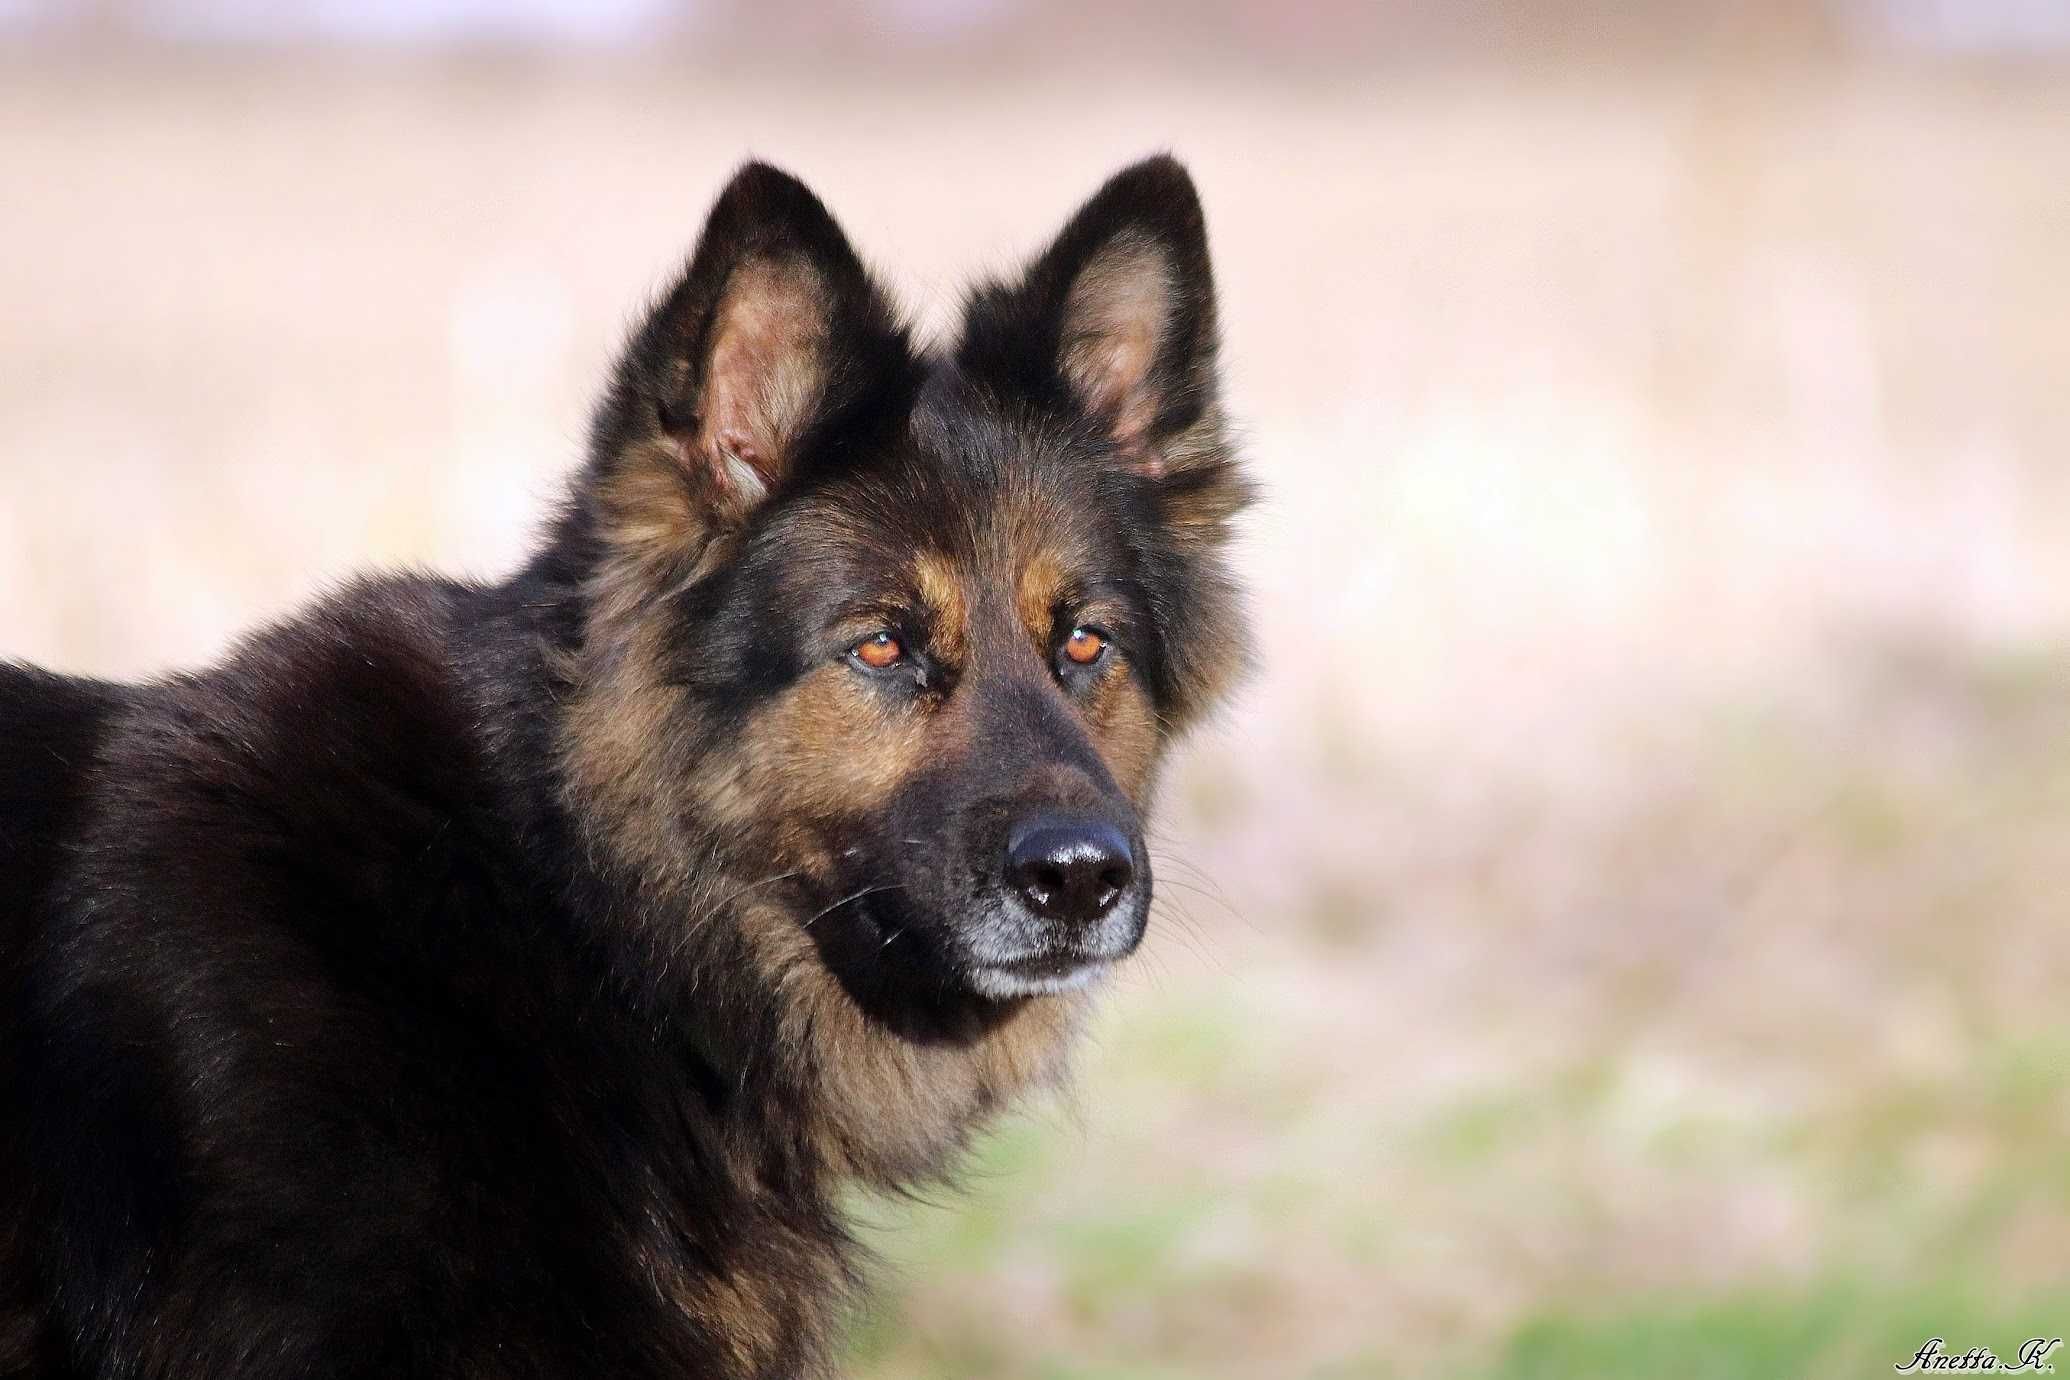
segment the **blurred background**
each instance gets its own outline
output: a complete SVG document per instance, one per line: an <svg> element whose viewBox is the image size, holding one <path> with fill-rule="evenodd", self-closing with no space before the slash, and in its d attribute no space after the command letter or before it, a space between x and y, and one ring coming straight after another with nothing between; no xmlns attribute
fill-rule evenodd
<svg viewBox="0 0 2070 1380"><path fill-rule="evenodd" d="M1016 1118L988 1141L964 1191L869 1209L891 1286L854 1337L858 1377L1749 1377L1882 1374L1938 1334L1951 1352L2070 1332L2070 90L2070 8L2056 0L1232 0L1184 5L907 0L852 6L639 0L0 0L0 651L75 671L135 676L196 662L366 562L504 572L578 453L588 399L635 309L678 263L726 172L753 153L802 173L928 325L942 327L970 275L1016 264L1115 166L1162 147L1190 162L1205 195L1225 304L1229 394L1270 497L1246 529L1259 632L1251 690L1170 777L1152 944L1109 1001L1073 1100Z"/></svg>

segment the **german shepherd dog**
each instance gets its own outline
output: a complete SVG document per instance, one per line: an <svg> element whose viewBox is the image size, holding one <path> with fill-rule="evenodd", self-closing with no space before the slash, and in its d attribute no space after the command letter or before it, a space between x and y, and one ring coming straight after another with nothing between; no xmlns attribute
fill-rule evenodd
<svg viewBox="0 0 2070 1380"><path fill-rule="evenodd" d="M1114 176L1018 278L975 288L952 347L918 347L819 199L787 173L751 163L721 193L682 275L634 334L597 407L587 460L523 568L501 585L414 576L364 579L245 639L210 670L121 685L0 666L0 1374L48 1380L273 1377L797 1377L827 1373L864 1264L840 1208L855 1187L898 1190L945 1175L972 1134L1021 1092L1056 1081L1090 995L1142 938L1152 886L1143 819L1167 748L1222 696L1248 655L1226 543L1247 495L1217 399L1215 301L1200 203L1184 169L1160 156Z"/></svg>

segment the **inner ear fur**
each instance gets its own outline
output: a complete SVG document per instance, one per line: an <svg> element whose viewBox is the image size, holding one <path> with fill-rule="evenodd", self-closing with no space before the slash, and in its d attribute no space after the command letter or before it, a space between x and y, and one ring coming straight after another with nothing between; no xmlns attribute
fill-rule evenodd
<svg viewBox="0 0 2070 1380"><path fill-rule="evenodd" d="M820 433L867 423L867 414L913 388L914 363L907 330L820 200L795 177L756 162L738 171L714 204L686 268L637 331L621 358L592 430L592 464L606 538L662 558L696 554L714 535L735 526L799 468Z"/></svg>
<svg viewBox="0 0 2070 1380"><path fill-rule="evenodd" d="M808 261L765 257L747 261L733 271L715 313L703 382L692 425L684 423L676 434L681 463L744 505L758 501L786 470L823 394L829 367L830 306L826 286Z"/></svg>
<svg viewBox="0 0 2070 1380"><path fill-rule="evenodd" d="M1127 232L1095 254L1073 282L1064 305L1064 321L1060 336L1060 362L1067 382L1092 413L1106 421L1118 446L1148 464L1160 403L1157 375L1159 359L1172 330L1173 277L1168 255L1155 241Z"/></svg>

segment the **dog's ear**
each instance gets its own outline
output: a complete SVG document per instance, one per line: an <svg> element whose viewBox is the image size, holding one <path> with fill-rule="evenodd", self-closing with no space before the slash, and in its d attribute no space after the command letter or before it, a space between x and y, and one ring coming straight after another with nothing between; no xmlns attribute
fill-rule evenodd
<svg viewBox="0 0 2070 1380"><path fill-rule="evenodd" d="M713 532L735 525L796 469L818 439L911 387L912 357L907 333L821 201L796 178L765 164L751 162L735 175L715 203L685 271L639 328L621 360L596 419L591 444L608 528L617 535L677 549L699 547Z"/></svg>
<svg viewBox="0 0 2070 1380"><path fill-rule="evenodd" d="M1186 169L1167 155L1132 165L1109 180L1073 217L1017 283L984 283L971 295L956 359L967 377L1045 407L1069 408L1102 430L1119 454L1146 476L1162 476L1218 453L1215 295L1201 203Z"/></svg>

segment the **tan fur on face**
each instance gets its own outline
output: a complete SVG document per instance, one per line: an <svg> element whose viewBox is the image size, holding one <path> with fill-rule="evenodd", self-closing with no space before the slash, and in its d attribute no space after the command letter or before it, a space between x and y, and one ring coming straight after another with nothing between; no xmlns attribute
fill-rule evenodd
<svg viewBox="0 0 2070 1380"><path fill-rule="evenodd" d="M1140 683L1122 666L1111 667L1090 693L1085 712L1092 737L1109 772L1138 809L1147 809L1148 795L1163 744L1154 707Z"/></svg>
<svg viewBox="0 0 2070 1380"><path fill-rule="evenodd" d="M681 771L689 734L696 728L680 689L668 685L664 667L664 626L638 591L638 576L630 558L620 558L593 590L586 639L593 650L576 668L563 722L561 753L569 803L588 824L610 841L617 862L663 889L689 886L695 852L678 827Z"/></svg>
<svg viewBox="0 0 2070 1380"><path fill-rule="evenodd" d="M959 750L956 717L938 723L932 714L886 702L844 666L830 664L809 673L788 692L758 713L742 736L739 754L761 813L819 819L841 819L877 813L893 795L930 762Z"/></svg>

